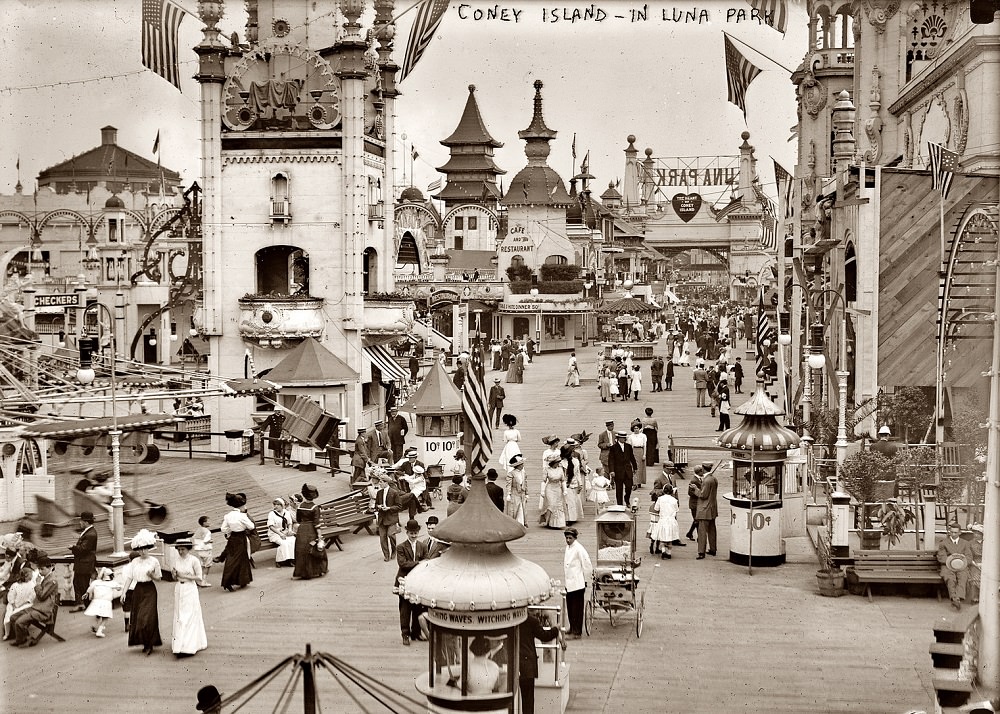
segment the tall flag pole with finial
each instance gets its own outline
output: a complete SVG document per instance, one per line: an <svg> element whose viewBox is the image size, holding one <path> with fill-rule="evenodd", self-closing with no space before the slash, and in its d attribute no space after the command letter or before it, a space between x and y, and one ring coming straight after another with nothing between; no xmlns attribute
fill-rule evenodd
<svg viewBox="0 0 1000 714"><path fill-rule="evenodd" d="M487 395L485 383L483 348L481 336L477 333L477 337L466 366L466 376L464 381L462 402L463 406L467 465L470 474L480 473L486 469L492 454L492 432L487 405Z"/></svg>

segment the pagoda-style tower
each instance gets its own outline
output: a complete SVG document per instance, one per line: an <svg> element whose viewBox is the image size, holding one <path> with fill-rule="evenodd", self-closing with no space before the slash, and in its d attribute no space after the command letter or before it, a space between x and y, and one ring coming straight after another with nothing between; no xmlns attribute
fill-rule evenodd
<svg viewBox="0 0 1000 714"><path fill-rule="evenodd" d="M475 96L475 85L469 85L469 95L462 117L454 133L439 143L449 148L451 156L448 162L437 170L445 174L447 185L434 197L445 202L446 210L465 203L477 203L495 211L501 195L497 185L497 176L507 173L495 164L493 158L494 150L503 147L503 143L496 140L491 136L481 116Z"/></svg>

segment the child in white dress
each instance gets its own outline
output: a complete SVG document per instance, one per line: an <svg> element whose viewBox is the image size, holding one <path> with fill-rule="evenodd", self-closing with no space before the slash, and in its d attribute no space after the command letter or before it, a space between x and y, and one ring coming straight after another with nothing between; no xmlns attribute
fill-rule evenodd
<svg viewBox="0 0 1000 714"><path fill-rule="evenodd" d="M29 566L25 566L18 572L18 579L10 586L7 597L7 605L3 621L3 640L8 640L11 633L10 621L14 615L31 607L35 598L35 591L34 572Z"/></svg>
<svg viewBox="0 0 1000 714"><path fill-rule="evenodd" d="M87 593L90 603L85 611L85 615L96 617L96 625L92 628L97 638L105 638L105 623L113 617L113 600L115 596L121 589L121 585L113 580L113 571L109 568L103 567L98 570L97 577L89 586Z"/></svg>
<svg viewBox="0 0 1000 714"><path fill-rule="evenodd" d="M603 466L598 466L595 471L595 475L591 480L591 490L587 498L596 504L597 513L601 514L608 508L609 500L608 490L611 486L611 482L604 473Z"/></svg>
<svg viewBox="0 0 1000 714"><path fill-rule="evenodd" d="M210 524L208 516L201 516L198 520L198 526L195 530L192 539L194 545L193 550L194 555L198 558L202 566L202 579L196 584L200 587L209 587L211 584L207 582L207 577L211 566L214 553L214 548L212 538L212 533L209 527ZM295 522L293 517L291 522Z"/></svg>

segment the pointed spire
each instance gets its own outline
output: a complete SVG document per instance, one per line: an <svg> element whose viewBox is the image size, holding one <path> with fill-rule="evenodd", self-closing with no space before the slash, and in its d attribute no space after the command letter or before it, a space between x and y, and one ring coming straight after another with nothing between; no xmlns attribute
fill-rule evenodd
<svg viewBox="0 0 1000 714"><path fill-rule="evenodd" d="M439 142L445 146L452 146L472 144L477 145L486 145L496 148L501 148L504 144L494 139L490 134L482 118L475 96L476 87L471 83L468 87L469 94L463 114L457 127L450 137Z"/></svg>

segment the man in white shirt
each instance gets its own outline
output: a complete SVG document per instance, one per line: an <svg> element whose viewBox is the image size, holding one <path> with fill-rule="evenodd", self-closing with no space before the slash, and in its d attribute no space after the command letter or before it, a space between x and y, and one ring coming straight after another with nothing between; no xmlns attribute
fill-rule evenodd
<svg viewBox="0 0 1000 714"><path fill-rule="evenodd" d="M568 362L568 369L566 382L564 386L570 386L575 387L579 386L580 380L579 371L575 351L570 356Z"/></svg>

